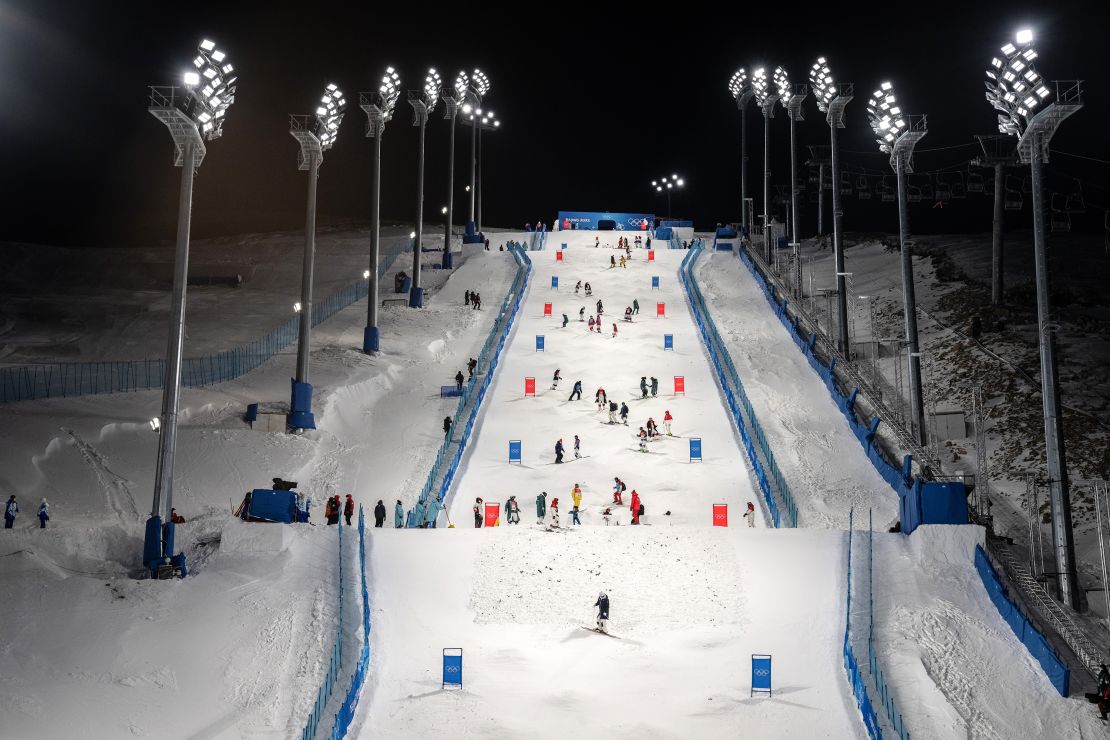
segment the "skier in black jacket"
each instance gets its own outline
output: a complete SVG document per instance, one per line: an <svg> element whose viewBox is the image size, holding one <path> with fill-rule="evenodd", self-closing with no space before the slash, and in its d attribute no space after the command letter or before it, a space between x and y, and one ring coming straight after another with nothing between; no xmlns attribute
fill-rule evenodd
<svg viewBox="0 0 1110 740"><path fill-rule="evenodd" d="M376 505L374 511L375 523L375 527L382 528L386 517L386 509L382 500L379 500Z"/></svg>
<svg viewBox="0 0 1110 740"><path fill-rule="evenodd" d="M598 614L597 619L598 631L608 634L608 626L610 603L609 598L603 590L599 596L594 606L598 608Z"/></svg>

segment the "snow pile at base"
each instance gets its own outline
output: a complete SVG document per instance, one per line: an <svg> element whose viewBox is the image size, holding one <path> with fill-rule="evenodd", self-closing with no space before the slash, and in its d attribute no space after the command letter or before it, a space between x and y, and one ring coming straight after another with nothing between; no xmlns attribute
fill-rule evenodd
<svg viewBox="0 0 1110 740"><path fill-rule="evenodd" d="M844 533L797 530L594 528L554 534L523 523L519 528L429 530L423 533L373 529L372 678L351 736L366 738L700 738L861 738L865 736L842 668ZM773 697L750 697L752 653L773 654ZM463 647L463 690L441 689L441 650ZM603 588L611 598L610 638L582 628L595 626L592 605Z"/></svg>
<svg viewBox="0 0 1110 740"><path fill-rule="evenodd" d="M1101 738L1106 732L1095 707L1082 700L1061 698L1040 668L991 604L974 565L975 545L982 542L983 532L978 526L922 526L909 537L896 534L876 534L874 540L874 575L875 643L883 671L909 731L915 737L944 738ZM852 640L866 656L866 536L855 540L853 566L855 578L854 625L862 627Z"/></svg>
<svg viewBox="0 0 1110 740"><path fill-rule="evenodd" d="M738 374L798 506L800 525L847 528L849 510L873 509L876 525L884 529L898 517L898 496L874 468L827 389L768 304L753 277L732 252L708 253L700 258L695 274L717 327L732 356Z"/></svg>

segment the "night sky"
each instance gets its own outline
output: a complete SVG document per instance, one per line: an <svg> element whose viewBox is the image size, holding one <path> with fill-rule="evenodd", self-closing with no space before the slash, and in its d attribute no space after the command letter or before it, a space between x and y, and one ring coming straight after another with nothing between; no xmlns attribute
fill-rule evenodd
<svg viewBox="0 0 1110 740"><path fill-rule="evenodd" d="M356 93L374 88L386 65L396 66L406 88L419 88L428 65L435 65L447 83L459 69L483 68L493 83L485 103L503 122L500 130L484 138L484 222L507 227L552 220L557 209L666 211L648 181L673 171L685 176L688 188L674 197L674 213L693 218L699 228L739 218L739 115L725 85L736 66L785 65L795 82L805 82L815 57L825 54L838 81L857 83L841 140L847 167L854 172L889 173L886 157L879 155L865 117L866 98L882 79L892 79L905 112L929 114L930 134L921 142L918 157L918 171L956 166L974 155L972 135L995 132L995 114L983 97L983 74L992 54L1021 26L1035 29L1039 71L1048 79L1085 79L1086 107L1065 123L1052 148L1110 161L1105 6L1093 2L841 5L836 13L804 15L798 7L773 2L774 14L737 3L712 13L680 5L664 15L656 5L608 11L595 6L520 5L487 19L479 6L457 4L441 9L408 3L409 15L397 15L384 4L170 3L78 0L0 1L0 140L5 148L1 240L84 246L153 244L173 240L179 171L172 166L172 139L147 110L147 85L177 82L203 36L225 48L241 78L222 138L212 143L195 185L193 237L302 227L305 173L296 170L297 144L288 133L288 114L310 112L326 83L334 80L352 101L336 147L326 154L319 188L319 223L324 225L368 219L371 151ZM403 98L383 140L383 220L412 222L415 217L416 130ZM915 232L989 230L990 202L983 195L939 210L922 203L913 214ZM1110 207L1110 166L1059 155L1050 163L1050 189L1067 191L1080 176L1089 203ZM445 201L448 127L440 109L428 126L425 212L436 220ZM847 230L896 229L894 204L845 200ZM771 123L773 181L788 184L788 119L781 107ZM762 119L753 105L749 110L749 187L757 199L762 166ZM828 142L827 126L810 96L798 145ZM468 129L458 128L455 198L463 221ZM1092 208L1075 226L1102 234L1104 211ZM1008 215L1014 228L1029 223L1029 195L1025 211ZM806 203L806 234L812 227L814 208Z"/></svg>

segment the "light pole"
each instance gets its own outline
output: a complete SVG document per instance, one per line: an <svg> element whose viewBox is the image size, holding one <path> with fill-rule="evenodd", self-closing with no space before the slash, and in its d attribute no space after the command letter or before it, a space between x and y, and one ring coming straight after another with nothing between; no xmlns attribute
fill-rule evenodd
<svg viewBox="0 0 1110 740"><path fill-rule="evenodd" d="M146 522L143 562L154 576L185 575L184 554L174 555L174 525L172 521L163 522L162 511L171 512L178 414L180 395L192 202L193 177L206 155L205 140L213 140L221 136L226 113L235 99L237 77L224 52L216 48L214 42L206 39L199 44L197 56L193 60L194 69L184 73L181 86L151 87L148 111L168 128L175 145L175 166L181 167L181 175L173 288L163 390L159 443L151 517Z"/></svg>
<svg viewBox="0 0 1110 740"><path fill-rule="evenodd" d="M797 171L796 156L797 151L795 130L797 121L804 120L804 112L802 105L808 93L808 86L801 84L791 85L786 70L781 66L776 68L774 80L779 93L779 101L787 110L790 121L790 133L791 225L792 231L791 246L793 251L795 283L795 298L800 299L802 295L802 279L799 249L800 245L799 236Z"/></svg>
<svg viewBox="0 0 1110 740"><path fill-rule="evenodd" d="M753 96L752 88L746 70L741 67L730 78L728 88L735 101L741 117L741 195L743 236L750 239L748 218L747 195L747 136L746 113L747 105Z"/></svg>
<svg viewBox="0 0 1110 740"><path fill-rule="evenodd" d="M498 129L501 123L492 110L479 111L480 116L475 118L472 124L477 130L477 163L476 186L477 193L476 198L476 226L478 234L482 235L482 189L481 171L482 159L482 130L493 131Z"/></svg>
<svg viewBox="0 0 1110 740"><path fill-rule="evenodd" d="M360 107L366 114L368 119L365 136L374 139L374 147L371 204L371 238L369 264L367 324L364 330L363 352L369 354L380 351L380 334L378 324L378 301L380 245L380 195L381 143L385 125L392 117L400 92L400 79L393 67L387 67L377 91L360 93Z"/></svg>
<svg viewBox="0 0 1110 740"><path fill-rule="evenodd" d="M909 230L907 188L907 175L912 171L914 147L927 134L927 116L905 116L897 103L892 83L884 81L873 94L867 106L867 115L881 151L890 155L890 164L896 173L902 285L906 340L908 345L910 380L911 435L923 448L927 442L924 408L912 257L912 243ZM834 178L834 193L838 183Z"/></svg>
<svg viewBox="0 0 1110 740"><path fill-rule="evenodd" d="M769 206L770 194L769 147L769 119L774 116L774 108L779 96L777 90L773 89L765 69L761 67L752 72L752 87L756 104L762 109L764 121L764 163L763 186L763 221L765 258L770 265L773 257L771 237Z"/></svg>
<svg viewBox="0 0 1110 740"><path fill-rule="evenodd" d="M833 221L833 243L838 300L839 342L840 350L845 359L850 359L850 341L848 333L848 324L845 277L845 264L842 228L842 215L841 196L839 191L840 169L837 131L844 126L844 108L853 99L854 87L852 83L835 83L825 57L820 57L812 67L810 73L811 88L814 93L819 110L825 113L830 130Z"/></svg>
<svg viewBox="0 0 1110 740"><path fill-rule="evenodd" d="M1002 58L994 57L987 72L986 98L1001 114L998 119L1000 133L1018 137L1017 152L1021 162L1030 164L1032 177L1034 250L1043 408L1054 548L1058 575L1057 597L1075 610L1082 604L1077 576L1062 418L1060 411L1054 332L1049 299L1049 280L1045 244L1043 188L1043 164L1048 161L1049 143L1062 121L1082 107L1081 81L1047 83L1032 66L1037 54L1032 45L1032 31L1022 30L1017 33L1016 44L1008 43L1001 48Z"/></svg>
<svg viewBox="0 0 1110 740"><path fill-rule="evenodd" d="M469 218L464 234L463 243L481 243L483 239L476 226L477 152L477 145L478 127L474 124L475 116L480 116L483 97L487 94L490 88L490 82L488 76L477 67L470 78L470 86L462 112L470 117L471 126L470 183L468 190L470 196L469 211Z"/></svg>
<svg viewBox="0 0 1110 740"><path fill-rule="evenodd" d="M441 80L435 69L431 68L426 76L423 91L408 91L408 101L413 109L413 125L419 127L418 166L417 188L418 192L416 222L414 241L413 268L412 283L408 305L413 308L423 307L423 289L421 285L421 262L423 218L424 163L425 157L425 130L428 117L434 110L438 102Z"/></svg>
<svg viewBox="0 0 1110 740"><path fill-rule="evenodd" d="M317 185L319 169L323 159L323 153L333 146L347 105L345 98L335 84L328 84L314 115L290 115L290 133L299 143L298 170L308 171L305 241L303 259L296 375L293 384L287 425L292 429L316 429L312 409L312 386L308 383L313 305L313 291Z"/></svg>
<svg viewBox="0 0 1110 740"><path fill-rule="evenodd" d="M451 249L453 218L453 193L455 149L455 125L460 102L465 100L469 86L469 77L465 71L460 71L456 77L453 88L445 88L440 92L445 104L445 118L450 121L450 129L448 165L448 193L447 204L444 208L445 220L443 268L448 269L452 266Z"/></svg>
<svg viewBox="0 0 1110 740"><path fill-rule="evenodd" d="M657 194L665 194L667 199L667 218L671 219L671 196L672 192L684 187L684 179L677 174L673 174L669 177L664 177L657 180L652 180L651 183Z"/></svg>
<svg viewBox="0 0 1110 740"><path fill-rule="evenodd" d="M983 153L972 161L974 165L993 168L994 180L992 231L992 304L1000 307L1004 301L1004 197L1006 168L1016 165L1016 148L1010 136L1005 134L999 135L976 135Z"/></svg>

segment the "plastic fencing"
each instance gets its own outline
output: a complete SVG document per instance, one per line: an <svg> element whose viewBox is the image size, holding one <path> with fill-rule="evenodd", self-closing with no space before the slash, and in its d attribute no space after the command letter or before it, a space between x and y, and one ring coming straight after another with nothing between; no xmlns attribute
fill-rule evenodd
<svg viewBox="0 0 1110 740"><path fill-rule="evenodd" d="M882 734L877 716L870 698L867 685L861 672L850 641L852 609L852 591L853 587L852 570L852 549L854 512L850 512L850 522L848 530L847 547L846 615L843 648L844 666L853 696L861 713L861 717L868 734L873 740L881 740ZM869 655L869 664L873 662L873 657ZM903 736L908 740L908 734Z"/></svg>
<svg viewBox="0 0 1110 740"><path fill-rule="evenodd" d="M0 368L0 402L8 402L161 389L164 383L165 359L141 360L74 363L50 363L38 365ZM182 365L182 386L195 388L233 380L255 369L296 341L299 335L299 318L294 316L259 339L217 354L184 359ZM313 304L313 326L317 326L348 306L368 296L368 281L360 280ZM403 242L380 263L378 274L380 281L407 247Z"/></svg>
<svg viewBox="0 0 1110 740"><path fill-rule="evenodd" d="M703 247L699 241L682 260L679 273L694 319L711 360L719 383L753 469L775 527L798 527L798 515L796 503L780 470L727 350L707 309L700 289L693 275L693 269Z"/></svg>
<svg viewBox="0 0 1110 740"><path fill-rule="evenodd" d="M336 716L329 740L343 740L354 718L370 664L370 629L371 629L365 554L366 547L365 536L365 521L363 508L360 504L358 529L359 535L359 551L360 585L362 604L361 620L362 624L363 638L359 653L359 658L344 700Z"/></svg>
<svg viewBox="0 0 1110 740"><path fill-rule="evenodd" d="M1003 619L1042 668L1055 689L1064 697L1069 695L1070 670L1050 646L1043 634L1038 630L1023 613L1018 605L1010 598L1004 585L982 546L976 545L975 565L989 597Z"/></svg>
<svg viewBox="0 0 1110 740"><path fill-rule="evenodd" d="M339 677L342 661L343 606L344 602L343 561L343 525L341 521L338 525L338 622L328 668L323 680L318 689L313 708L302 731L302 740L313 740L324 718L324 712Z"/></svg>
<svg viewBox="0 0 1110 740"><path fill-rule="evenodd" d="M471 436L484 396L490 384L508 336L519 310L523 296L532 272L532 263L526 252L516 245L510 245L509 249L518 265L516 277L501 305L496 319L478 357L478 372L471 376L464 388L453 417L456 429L460 419L467 418L462 433L452 455L452 447L455 443L446 438L441 445L417 501L425 505L433 496L442 502L450 488L462 457Z"/></svg>

